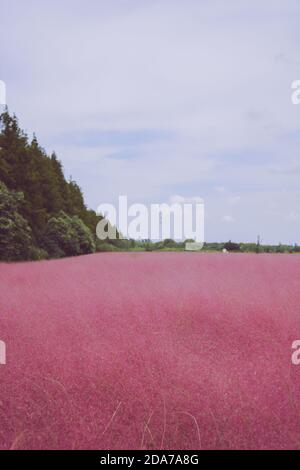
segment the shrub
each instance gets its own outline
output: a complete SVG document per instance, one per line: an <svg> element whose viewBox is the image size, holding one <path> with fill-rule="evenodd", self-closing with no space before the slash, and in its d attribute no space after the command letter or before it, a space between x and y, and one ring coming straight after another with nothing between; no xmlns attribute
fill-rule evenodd
<svg viewBox="0 0 300 470"><path fill-rule="evenodd" d="M50 218L47 224L43 239L43 245L51 257L55 257L57 258L65 256L71 256L95 252L95 245L92 234L89 229L78 216L69 216L61 210L58 216Z"/></svg>
<svg viewBox="0 0 300 470"><path fill-rule="evenodd" d="M115 252L120 251L117 247L111 244L106 242L101 242L103 243L97 243L97 251L100 252Z"/></svg>
<svg viewBox="0 0 300 470"><path fill-rule="evenodd" d="M230 240L230 241L224 244L224 248L228 251L240 251L240 245L237 243L235 243Z"/></svg>
<svg viewBox="0 0 300 470"><path fill-rule="evenodd" d="M72 216L71 219L71 224L76 235L79 250L78 254L86 254L95 252L95 243L92 234L90 230L78 216Z"/></svg>
<svg viewBox="0 0 300 470"><path fill-rule="evenodd" d="M8 261L19 260L25 260L30 259L31 251L34 247L31 230L27 221L19 214L18 210L22 203L24 197L22 192L9 191L4 183L0 182L0 259Z"/></svg>
<svg viewBox="0 0 300 470"><path fill-rule="evenodd" d="M30 260L38 261L39 260L48 259L49 257L49 255L46 250L34 246L34 247L31 248L30 253Z"/></svg>
<svg viewBox="0 0 300 470"><path fill-rule="evenodd" d="M177 244L175 240L171 239L164 239L163 242L163 247L166 248L177 248Z"/></svg>

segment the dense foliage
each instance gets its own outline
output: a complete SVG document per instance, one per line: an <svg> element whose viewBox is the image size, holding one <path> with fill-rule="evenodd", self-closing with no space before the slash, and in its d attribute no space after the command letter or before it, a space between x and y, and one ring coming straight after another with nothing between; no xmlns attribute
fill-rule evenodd
<svg viewBox="0 0 300 470"><path fill-rule="evenodd" d="M20 128L16 117L5 111L0 117L0 161L1 201L0 212L1 222L0 259L8 260L15 259L34 259L49 256L64 256L95 251L95 239L94 235L99 218L95 212L86 208L81 190L75 181L65 179L61 163L53 153L49 158L40 146L35 136L30 142L28 137ZM65 238L74 238L68 243L59 236L62 225L65 232Z"/></svg>
<svg viewBox="0 0 300 470"><path fill-rule="evenodd" d="M31 229L28 223L19 212L23 199L23 193L20 193L9 191L5 185L0 182L0 259L4 259L11 260L15 259L19 260L26 259L30 259L34 248Z"/></svg>
<svg viewBox="0 0 300 470"><path fill-rule="evenodd" d="M51 257L60 257L91 253L95 251L95 244L91 232L78 216L69 216L65 213L62 210L57 217L50 218L47 224L44 236L44 241L43 246Z"/></svg>

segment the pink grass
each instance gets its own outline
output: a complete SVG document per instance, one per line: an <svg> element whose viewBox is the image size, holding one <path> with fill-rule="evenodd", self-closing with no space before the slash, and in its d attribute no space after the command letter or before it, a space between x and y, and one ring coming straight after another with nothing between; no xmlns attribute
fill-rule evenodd
<svg viewBox="0 0 300 470"><path fill-rule="evenodd" d="M0 339L7 343L7 365L0 365L0 448L30 449L35 448L158 449L271 448L286 449L300 447L300 367L291 365L291 343L300 337L300 258L296 255L231 255L184 253L105 253L62 260L15 264L0 264Z"/></svg>

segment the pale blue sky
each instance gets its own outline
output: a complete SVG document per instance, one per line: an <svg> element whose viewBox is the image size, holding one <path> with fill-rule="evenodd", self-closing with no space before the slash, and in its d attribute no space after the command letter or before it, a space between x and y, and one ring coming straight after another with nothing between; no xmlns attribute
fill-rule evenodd
<svg viewBox="0 0 300 470"><path fill-rule="evenodd" d="M64 165L66 176L72 175L82 187L88 206L95 208L102 202L115 202L119 194L126 194L132 202L166 202L174 195L204 197L206 209L206 240L222 240L253 241L259 233L265 242L300 242L300 106L291 105L291 82L300 78L300 5L298 1L188 0L130 0L32 1L0 0L0 79L6 81L8 106L20 118L20 124L30 134L35 131L41 144L49 152L55 150Z"/></svg>

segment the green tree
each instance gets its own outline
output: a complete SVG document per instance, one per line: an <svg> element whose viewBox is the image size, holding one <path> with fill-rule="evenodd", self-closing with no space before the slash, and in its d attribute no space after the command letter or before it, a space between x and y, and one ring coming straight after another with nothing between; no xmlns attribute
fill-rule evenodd
<svg viewBox="0 0 300 470"><path fill-rule="evenodd" d="M44 239L44 246L48 253L53 257L57 257L70 256L91 253L95 251L95 245L92 234L89 229L78 216L70 216L61 211L58 216L50 218L47 224L43 239Z"/></svg>
<svg viewBox="0 0 300 470"><path fill-rule="evenodd" d="M24 165L26 165L27 148L28 144L27 136L19 127L16 116L10 116L7 109L0 116L0 126L1 130L0 139L0 178L6 185L10 189L19 190L22 184L24 175Z"/></svg>
<svg viewBox="0 0 300 470"><path fill-rule="evenodd" d="M240 251L240 244L232 242L230 239L228 242L224 244L224 248L228 251Z"/></svg>
<svg viewBox="0 0 300 470"><path fill-rule="evenodd" d="M24 198L23 194L11 191L10 192L4 183L0 182L0 260L17 260L30 259L33 253L34 246L32 238L31 230L27 222L18 211L19 208Z"/></svg>

